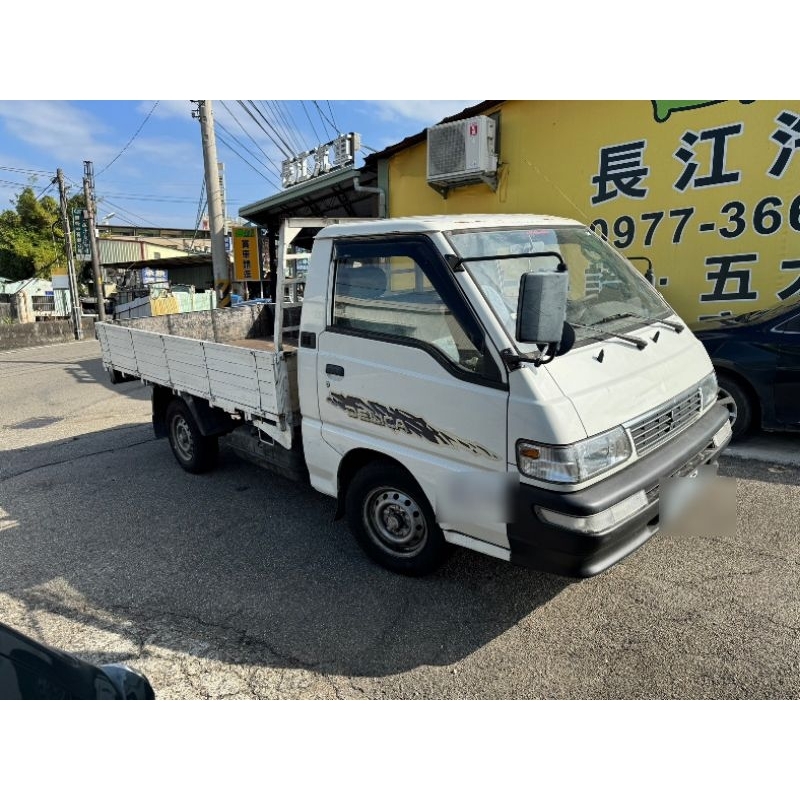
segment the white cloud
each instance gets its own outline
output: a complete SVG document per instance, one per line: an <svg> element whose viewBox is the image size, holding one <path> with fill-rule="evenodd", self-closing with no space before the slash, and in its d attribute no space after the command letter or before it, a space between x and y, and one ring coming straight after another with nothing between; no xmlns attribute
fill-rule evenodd
<svg viewBox="0 0 800 800"><path fill-rule="evenodd" d="M380 119L391 122L405 120L417 122L424 126L437 123L442 119L457 113L470 106L477 104L479 100L383 100L370 103L376 107Z"/></svg>
<svg viewBox="0 0 800 800"><path fill-rule="evenodd" d="M61 101L1 101L0 106L0 117L10 133L27 144L37 148L58 161L79 163L90 156L98 161L114 157L114 147L98 141L97 135L107 133L110 129L99 118L67 102Z"/></svg>
<svg viewBox="0 0 800 800"><path fill-rule="evenodd" d="M159 100L158 104L153 112L153 117L164 119L183 119L191 121L191 112L194 106L191 100ZM156 100L146 100L138 104L137 109L141 114L146 115L150 112Z"/></svg>

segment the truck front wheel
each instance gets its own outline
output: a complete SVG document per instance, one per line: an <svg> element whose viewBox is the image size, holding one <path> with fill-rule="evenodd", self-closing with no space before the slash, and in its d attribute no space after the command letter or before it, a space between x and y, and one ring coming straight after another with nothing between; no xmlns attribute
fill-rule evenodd
<svg viewBox="0 0 800 800"><path fill-rule="evenodd" d="M373 463L362 468L351 480L346 497L346 514L351 531L361 547L375 561L390 570L407 575L422 576L435 571L446 558L449 549L425 495L413 479L402 467L386 463Z"/></svg>
<svg viewBox="0 0 800 800"><path fill-rule="evenodd" d="M218 441L217 437L202 435L191 411L183 400L176 398L170 402L166 414L166 419L169 442L173 453L180 466L188 472L196 474L207 472L215 466L218 454Z"/></svg>

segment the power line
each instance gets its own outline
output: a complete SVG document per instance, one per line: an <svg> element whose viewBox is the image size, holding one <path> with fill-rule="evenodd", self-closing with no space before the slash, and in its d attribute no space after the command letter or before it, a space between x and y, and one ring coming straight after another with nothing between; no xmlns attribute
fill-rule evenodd
<svg viewBox="0 0 800 800"><path fill-rule="evenodd" d="M117 155L105 167L95 174L95 178L106 171L128 148L133 142L152 115L160 101L156 100L154 104L141 124L127 143Z"/></svg>
<svg viewBox="0 0 800 800"><path fill-rule="evenodd" d="M283 115L284 113L283 109L285 105L286 114L284 116L285 119L287 114L290 121L290 128L297 132L298 139L303 145L302 149L306 150L310 149L303 134L300 126L295 119L290 106L288 102L284 101L284 105L281 105L281 101L276 101L276 104Z"/></svg>
<svg viewBox="0 0 800 800"><path fill-rule="evenodd" d="M316 100L312 101L320 116L323 121L333 130L334 136L338 136L338 132L333 124L327 117L323 112L320 107Z"/></svg>
<svg viewBox="0 0 800 800"><path fill-rule="evenodd" d="M277 177L279 174L273 164L265 164L231 133L220 124L220 129L224 132L225 136L219 133L220 140L233 152L242 159L264 179L269 180L269 177L248 161L243 156L226 137L232 138L235 143L253 157L256 161L267 169L271 170Z"/></svg>
<svg viewBox="0 0 800 800"><path fill-rule="evenodd" d="M256 172L269 183L277 189L279 188L273 180L259 170L235 149L225 138L222 134L218 134L219 141L223 144Z"/></svg>
<svg viewBox="0 0 800 800"><path fill-rule="evenodd" d="M36 198L37 202L43 197L48 190L52 189L57 180L58 179L54 177L46 187L42 191Z"/></svg>
<svg viewBox="0 0 800 800"><path fill-rule="evenodd" d="M247 107L244 101L239 100L237 101L256 124L268 137L272 142L282 153L285 157L289 157L281 145L259 121Z"/></svg>
<svg viewBox="0 0 800 800"><path fill-rule="evenodd" d="M236 116L225 104L224 101L220 101L222 105L228 113L261 152L270 164L268 165L260 161L256 155L241 143L239 143L242 147L267 168L269 169L271 164L273 169L279 174L276 166L274 165L269 156L258 143L253 136L249 133ZM230 137L237 141L239 141L232 133L228 131L222 123L217 118L216 124Z"/></svg>
<svg viewBox="0 0 800 800"><path fill-rule="evenodd" d="M0 171L6 171L10 172L30 174L39 175L48 175L52 174L52 170L44 170L24 168L14 167L0 166Z"/></svg>
<svg viewBox="0 0 800 800"><path fill-rule="evenodd" d="M220 122L215 123L218 125L221 131L241 148L250 155L260 164L268 170L272 171L276 177L279 177L280 173L272 162L265 163L232 133L225 128ZM236 152L234 147L227 141L225 145ZM264 177L267 177L259 170L257 171ZM241 155L239 152L237 155Z"/></svg>
<svg viewBox="0 0 800 800"><path fill-rule="evenodd" d="M207 197L202 205L198 210L199 211L192 239L189 248L190 252L194 250L194 244L197 238L198 233L200 228L200 224L202 220L202 216L205 211L207 207Z"/></svg>
<svg viewBox="0 0 800 800"><path fill-rule="evenodd" d="M194 242L197 236L202 218L202 215L207 205L207 200L205 197L205 190L206 182L204 175L201 187L200 197L198 203L198 207L194 232L190 246L190 250L192 250L194 246Z"/></svg>
<svg viewBox="0 0 800 800"><path fill-rule="evenodd" d="M104 198L112 197L117 199L130 200L145 202L176 203L185 203L194 204L195 200L192 198L178 198L151 196L144 196L128 194L110 193L105 193Z"/></svg>
<svg viewBox="0 0 800 800"><path fill-rule="evenodd" d="M4 185L12 186L16 186L26 188L39 188L38 184L23 183L15 181L4 179L0 179L0 183Z"/></svg>
<svg viewBox="0 0 800 800"><path fill-rule="evenodd" d="M300 100L301 104L307 118L314 134L314 136L318 143L322 143L323 137L320 137L316 130L316 129L306 107L306 101Z"/></svg>
<svg viewBox="0 0 800 800"><path fill-rule="evenodd" d="M276 101L261 101L266 110L269 105L270 112L275 122L281 127L287 138L290 142L295 153L298 153L305 149L298 139L296 132L294 132L289 124L287 124Z"/></svg>
<svg viewBox="0 0 800 800"><path fill-rule="evenodd" d="M326 101L326 102L331 115L331 118L337 131L337 132L341 133L341 130L336 122L330 99Z"/></svg>
<svg viewBox="0 0 800 800"><path fill-rule="evenodd" d="M250 100L249 103L264 121L272 132L276 135L286 149L283 151L285 156L289 159L291 157L293 148L292 147L277 130L261 111L255 103L254 101Z"/></svg>
<svg viewBox="0 0 800 800"><path fill-rule="evenodd" d="M126 215L130 215L139 219L146 224L147 227L155 228L159 228L162 226L157 225L151 221L146 219L135 213L123 208L120 206L108 200L104 198L98 201L114 208ZM141 227L142 226L127 219L130 223L137 227Z"/></svg>

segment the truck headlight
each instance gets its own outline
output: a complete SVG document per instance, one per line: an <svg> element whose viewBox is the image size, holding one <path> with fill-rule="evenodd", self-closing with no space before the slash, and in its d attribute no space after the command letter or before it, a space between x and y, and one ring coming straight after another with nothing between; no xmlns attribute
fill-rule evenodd
<svg viewBox="0 0 800 800"><path fill-rule="evenodd" d="M606 432L567 446L544 444L521 440L517 442L517 462L520 472L526 476L548 482L564 484L577 484L608 470L630 458L632 454L631 442L621 426Z"/></svg>
<svg viewBox="0 0 800 800"><path fill-rule="evenodd" d="M701 395L702 409L704 410L716 401L718 393L718 386L716 376L712 371L699 385Z"/></svg>

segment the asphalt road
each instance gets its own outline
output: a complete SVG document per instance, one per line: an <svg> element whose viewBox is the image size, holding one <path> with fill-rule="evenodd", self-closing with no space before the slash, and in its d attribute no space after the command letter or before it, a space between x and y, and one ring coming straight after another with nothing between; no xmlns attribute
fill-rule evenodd
<svg viewBox="0 0 800 800"><path fill-rule="evenodd" d="M343 522L333 522L334 502L308 488L277 478L223 451L220 468L208 476L190 476L178 468L166 442L152 438L148 389L135 382L112 387L101 368L98 343L93 341L0 353L0 619L38 639L98 663L123 660L147 674L160 698L800 698L800 468L745 459L724 459L722 473L737 478L738 530L730 537L657 538L603 575L580 583L545 575L459 550L439 573L426 579L406 579L382 570L363 557Z"/></svg>

